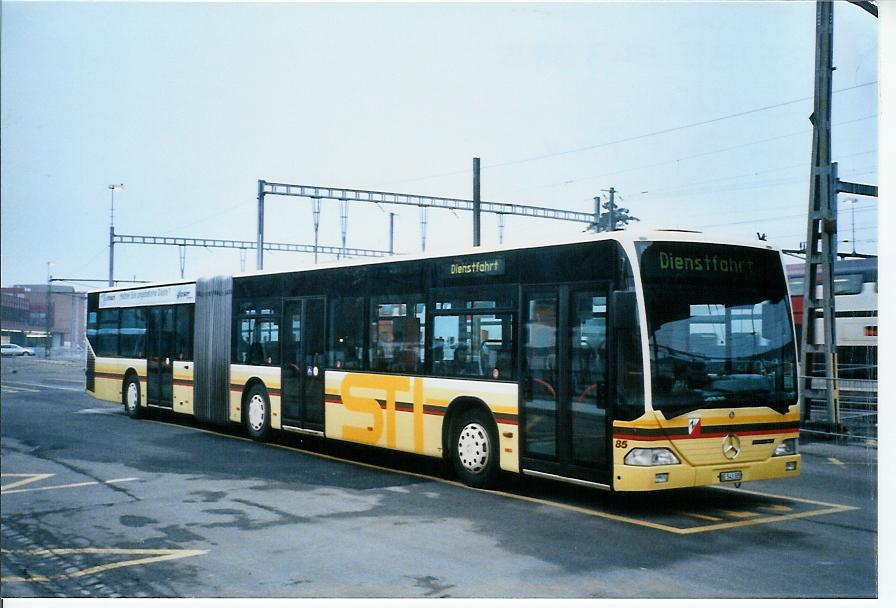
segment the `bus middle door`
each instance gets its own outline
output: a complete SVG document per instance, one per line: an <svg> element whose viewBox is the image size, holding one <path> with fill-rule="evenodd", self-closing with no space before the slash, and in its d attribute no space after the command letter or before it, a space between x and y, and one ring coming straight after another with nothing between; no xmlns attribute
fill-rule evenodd
<svg viewBox="0 0 896 608"><path fill-rule="evenodd" d="M308 297L284 301L284 309L281 369L281 406L284 426L296 428L300 430L323 431L325 346L325 299L321 297Z"/></svg>

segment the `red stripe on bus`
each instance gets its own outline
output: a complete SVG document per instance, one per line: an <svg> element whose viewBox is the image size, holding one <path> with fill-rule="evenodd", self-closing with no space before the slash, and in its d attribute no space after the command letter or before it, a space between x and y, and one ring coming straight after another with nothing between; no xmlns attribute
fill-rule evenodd
<svg viewBox="0 0 896 608"><path fill-rule="evenodd" d="M265 387L267 392L269 396L281 396L281 390L273 388ZM243 392L244 388L244 385L230 385L230 392Z"/></svg>
<svg viewBox="0 0 896 608"><path fill-rule="evenodd" d="M123 380L124 376L122 374L114 373L94 372L94 378L117 380ZM138 381L142 382L146 382L146 376L138 376Z"/></svg>
<svg viewBox="0 0 896 608"><path fill-rule="evenodd" d="M772 435L794 433L799 431L798 427L784 429L768 430L738 431L711 433L706 433L691 435L684 434L670 435L659 435L651 436L627 434L614 434L612 439L642 441L648 442L653 441L678 440L686 440L723 437L730 434L734 434L740 436L765 435Z"/></svg>

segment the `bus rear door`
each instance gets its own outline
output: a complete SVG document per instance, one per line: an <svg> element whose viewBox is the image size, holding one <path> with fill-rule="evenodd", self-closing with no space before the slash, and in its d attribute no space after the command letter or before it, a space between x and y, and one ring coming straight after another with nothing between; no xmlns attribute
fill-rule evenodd
<svg viewBox="0 0 896 608"><path fill-rule="evenodd" d="M163 407L171 408L173 404L173 359L175 355L175 341L174 308L170 306L156 306L148 309L147 330L147 403Z"/></svg>

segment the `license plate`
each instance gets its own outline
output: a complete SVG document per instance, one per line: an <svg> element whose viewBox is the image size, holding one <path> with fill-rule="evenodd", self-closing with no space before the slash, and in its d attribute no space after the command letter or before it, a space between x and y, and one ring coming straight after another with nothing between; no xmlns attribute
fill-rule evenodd
<svg viewBox="0 0 896 608"><path fill-rule="evenodd" d="M742 478L742 471L727 471L720 473L720 481L723 482L740 481Z"/></svg>

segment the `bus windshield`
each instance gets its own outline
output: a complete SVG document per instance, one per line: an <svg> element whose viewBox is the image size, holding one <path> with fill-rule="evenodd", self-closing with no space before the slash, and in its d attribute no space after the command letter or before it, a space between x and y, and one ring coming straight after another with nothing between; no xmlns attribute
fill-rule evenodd
<svg viewBox="0 0 896 608"><path fill-rule="evenodd" d="M796 352L785 279L777 252L752 248L694 243L651 243L639 247L648 326L653 408L669 418L700 408L768 406L783 413L796 401Z"/></svg>

